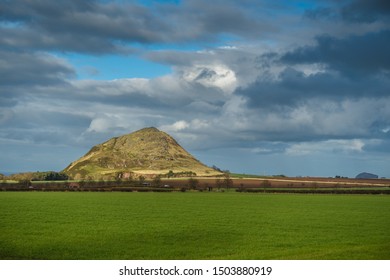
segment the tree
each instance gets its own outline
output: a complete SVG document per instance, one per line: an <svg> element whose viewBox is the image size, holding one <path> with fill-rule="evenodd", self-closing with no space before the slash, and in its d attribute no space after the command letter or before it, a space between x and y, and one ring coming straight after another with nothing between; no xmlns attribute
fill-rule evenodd
<svg viewBox="0 0 390 280"><path fill-rule="evenodd" d="M215 182L215 184L218 189L219 191L220 189L223 185L223 181L219 178L217 178Z"/></svg>
<svg viewBox="0 0 390 280"><path fill-rule="evenodd" d="M212 169L213 169L219 172L223 172L221 169L214 165L213 164Z"/></svg>
<svg viewBox="0 0 390 280"><path fill-rule="evenodd" d="M167 177L169 178L174 177L175 174L174 173L172 170L169 170L168 174L167 172Z"/></svg>
<svg viewBox="0 0 390 280"><path fill-rule="evenodd" d="M231 179L230 174L229 172L225 172L223 176L224 177L223 180L223 186L227 188L225 189L229 189L229 188L233 187L233 180Z"/></svg>
<svg viewBox="0 0 390 280"><path fill-rule="evenodd" d="M197 188L199 184L199 180L192 177L188 179L188 184L189 188L194 189L196 189Z"/></svg>
<svg viewBox="0 0 390 280"><path fill-rule="evenodd" d="M140 184L146 183L145 182L146 178L144 176L140 175L138 178Z"/></svg>
<svg viewBox="0 0 390 280"><path fill-rule="evenodd" d="M271 182L270 184L269 180L263 180L261 184L262 187L264 188L271 187Z"/></svg>
<svg viewBox="0 0 390 280"><path fill-rule="evenodd" d="M86 182L84 178L82 179L78 182L80 187L82 188L86 186Z"/></svg>
<svg viewBox="0 0 390 280"><path fill-rule="evenodd" d="M161 184L162 180L161 182L161 177L162 176L158 175L154 177L153 182L153 186L157 187L161 186Z"/></svg>
<svg viewBox="0 0 390 280"><path fill-rule="evenodd" d="M67 180L69 179L68 175L62 172L48 171L44 172L36 172L32 173L32 177L31 180L34 181L62 181Z"/></svg>
<svg viewBox="0 0 390 280"><path fill-rule="evenodd" d="M22 179L17 182L23 187L26 187L27 188L31 185L31 181L27 179Z"/></svg>

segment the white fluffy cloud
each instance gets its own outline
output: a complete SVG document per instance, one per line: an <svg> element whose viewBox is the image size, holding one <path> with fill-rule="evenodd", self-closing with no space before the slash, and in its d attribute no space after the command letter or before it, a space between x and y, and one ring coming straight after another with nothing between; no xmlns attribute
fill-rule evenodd
<svg viewBox="0 0 390 280"><path fill-rule="evenodd" d="M234 71L223 65L194 65L196 66L189 67L183 70L183 77L185 81L191 82L195 82L201 84L206 87L215 87L219 88L226 93L231 94L236 89L237 85L237 79Z"/></svg>

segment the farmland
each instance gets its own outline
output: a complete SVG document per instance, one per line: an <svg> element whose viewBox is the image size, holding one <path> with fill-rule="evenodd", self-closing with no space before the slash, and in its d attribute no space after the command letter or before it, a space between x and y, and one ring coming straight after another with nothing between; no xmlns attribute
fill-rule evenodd
<svg viewBox="0 0 390 280"><path fill-rule="evenodd" d="M114 191L125 192L169 192L186 191L190 190L219 192L224 191L278 193L308 193L331 194L390 194L390 179L367 179L329 178L307 177L300 178L294 177L245 177L239 176L226 178L226 174L222 176L210 177L199 177L149 178L142 181L138 179L112 180L105 181L103 180L73 180L57 181L3 180L0 184L0 191L87 191L110 192Z"/></svg>
<svg viewBox="0 0 390 280"><path fill-rule="evenodd" d="M390 197L386 195L337 195L267 194L227 192L202 192L188 191L163 193L151 192L133 192L129 193L115 192L0 192L0 259L390 259Z"/></svg>

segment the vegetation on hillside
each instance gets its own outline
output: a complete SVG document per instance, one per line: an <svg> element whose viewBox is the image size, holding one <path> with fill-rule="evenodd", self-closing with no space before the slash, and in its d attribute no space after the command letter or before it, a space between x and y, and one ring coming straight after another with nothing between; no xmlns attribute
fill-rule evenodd
<svg viewBox="0 0 390 280"><path fill-rule="evenodd" d="M49 171L41 172L37 171L39 172L30 172L18 173L7 176L3 176L1 179L5 180L18 181L59 181L68 180L69 176L66 174L62 172Z"/></svg>

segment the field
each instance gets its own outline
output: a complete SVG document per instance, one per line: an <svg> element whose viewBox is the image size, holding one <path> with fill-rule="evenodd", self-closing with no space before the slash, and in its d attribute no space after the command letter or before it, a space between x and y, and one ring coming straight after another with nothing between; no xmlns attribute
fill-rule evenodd
<svg viewBox="0 0 390 280"><path fill-rule="evenodd" d="M157 178L149 178L143 181L133 179L103 180L67 180L63 181L53 180L39 181L21 180L17 181L7 180L0 181L0 191L57 191L66 192L70 191L105 192L172 192L193 190L217 192L230 191L257 193L270 193L333 194L390 194L390 179L361 179L339 178L297 177L279 177L275 176L263 177L250 177L240 176L233 175L228 181L225 176L213 177L185 177L163 178L155 180Z"/></svg>
<svg viewBox="0 0 390 280"><path fill-rule="evenodd" d="M317 195L285 194L254 194L230 192L221 193L213 192L131 193L105 192L0 192L0 259L390 259L390 196L382 195Z"/></svg>

